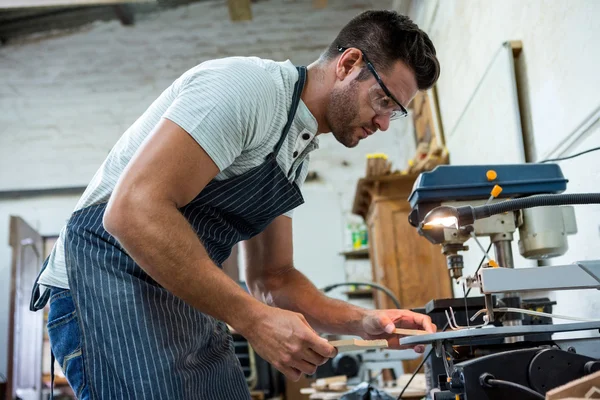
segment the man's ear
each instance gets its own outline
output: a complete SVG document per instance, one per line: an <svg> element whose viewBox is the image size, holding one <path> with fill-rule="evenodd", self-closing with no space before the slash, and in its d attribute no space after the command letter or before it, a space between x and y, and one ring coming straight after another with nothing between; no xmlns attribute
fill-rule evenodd
<svg viewBox="0 0 600 400"><path fill-rule="evenodd" d="M354 72L361 69L362 55L361 51L354 48L346 49L338 59L336 65L336 76L341 82Z"/></svg>

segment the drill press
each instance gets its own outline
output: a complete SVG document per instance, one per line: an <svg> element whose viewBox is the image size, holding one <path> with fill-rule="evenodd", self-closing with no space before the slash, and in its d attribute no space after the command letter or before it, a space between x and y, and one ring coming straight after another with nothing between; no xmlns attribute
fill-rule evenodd
<svg viewBox="0 0 600 400"><path fill-rule="evenodd" d="M487 386L491 378L482 378L483 374L491 372L513 382L518 382L542 394L566 379L583 375L600 367L599 359L600 339L593 338L581 345L584 353L572 359L557 341L547 340L542 342L531 339L535 333L544 333L549 340L552 333L560 331L596 330L600 328L600 320L553 325L522 325L522 317L527 311L521 308L521 294L536 290L600 289L600 260L581 261L568 265L547 267L515 268L511 244L518 229L519 233L518 252L526 259L541 260L565 254L568 249L567 236L577 232L573 207L562 204L600 203L600 194L564 195L567 182L557 164L521 164L516 165L440 166L419 176L409 198L412 210L408 221L432 244L439 245L446 258L450 276L471 288L479 289L483 295L483 309L474 315L484 316L478 328L457 325L453 309L445 310L452 331L401 339L402 344L430 343L435 349L445 374L441 374L438 399L445 394L467 399L505 398L520 392L503 391ZM465 243L471 239L486 253L487 260L474 276L463 277L463 252L470 250ZM532 360L546 360L545 356L537 357L540 352L549 348L561 351L552 354L557 361L546 367L545 374L560 374L562 378L536 385L531 370ZM489 256L478 240L487 236L494 248L494 256ZM457 304L457 299L436 300L426 308L437 308L441 304ZM476 304L482 305L481 300L464 298L466 312ZM431 386L436 386L437 375L430 378ZM508 364L514 363L512 368L500 368Z"/></svg>

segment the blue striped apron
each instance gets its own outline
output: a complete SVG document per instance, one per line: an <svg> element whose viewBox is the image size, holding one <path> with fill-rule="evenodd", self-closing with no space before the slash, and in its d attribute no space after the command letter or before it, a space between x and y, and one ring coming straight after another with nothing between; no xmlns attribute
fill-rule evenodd
<svg viewBox="0 0 600 400"><path fill-rule="evenodd" d="M234 351L232 338L225 323L194 309L162 287L144 272L109 233L104 230L102 220L106 206L105 202L74 212L67 225L65 240L68 279L79 322L86 384L91 399L249 399L249 393L244 375ZM221 181L212 180L194 200L180 210L197 233L212 260L219 266L230 256L232 246L263 231L274 218L304 203L298 187L279 166L276 159L293 121L305 81L306 69L301 67L295 88L287 123L275 148L262 164L241 175ZM302 165L295 170L296 177Z"/></svg>

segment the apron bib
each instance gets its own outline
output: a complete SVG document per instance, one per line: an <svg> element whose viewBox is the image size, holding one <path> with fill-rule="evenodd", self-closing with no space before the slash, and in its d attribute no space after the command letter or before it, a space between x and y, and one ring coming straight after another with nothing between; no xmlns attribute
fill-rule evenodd
<svg viewBox="0 0 600 400"><path fill-rule="evenodd" d="M191 307L162 287L145 273L103 227L102 221L106 206L105 202L74 212L67 225L65 239L65 253L70 290L78 313L86 382L92 399L250 399L250 394L226 324ZM273 219L303 203L303 198L297 185L290 181L277 162L277 155L291 127L305 82L306 68L298 68L299 78L296 84L287 123L275 148L262 164L241 175L221 181L212 180L194 200L180 210L196 232L211 258L219 267L230 256L232 245L261 233ZM38 309L46 295L40 296L36 285L32 301Z"/></svg>

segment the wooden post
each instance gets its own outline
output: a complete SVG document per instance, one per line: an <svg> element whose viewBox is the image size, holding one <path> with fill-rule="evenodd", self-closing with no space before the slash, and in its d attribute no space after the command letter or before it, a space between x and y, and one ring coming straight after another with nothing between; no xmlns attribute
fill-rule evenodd
<svg viewBox="0 0 600 400"><path fill-rule="evenodd" d="M313 8L320 9L326 8L327 6L328 1L326 0L313 0L312 5L313 3Z"/></svg>
<svg viewBox="0 0 600 400"><path fill-rule="evenodd" d="M232 21L237 21L252 20L252 14L250 0L228 0L227 2L228 4L229 14Z"/></svg>

